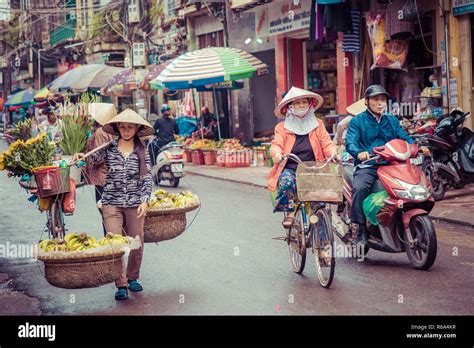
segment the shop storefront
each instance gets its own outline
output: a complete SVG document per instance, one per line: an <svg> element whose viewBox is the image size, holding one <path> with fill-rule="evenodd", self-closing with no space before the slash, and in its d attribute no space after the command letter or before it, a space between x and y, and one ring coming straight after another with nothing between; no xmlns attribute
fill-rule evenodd
<svg viewBox="0 0 474 348"><path fill-rule="evenodd" d="M459 57L460 63L458 67L460 76L459 87L457 91L460 95L460 106L466 111L474 112L474 89L473 85L474 73L473 65L474 53L474 0L452 0L452 11L453 17L451 29L457 30L456 26L459 26L459 31L460 40L451 42L454 46L452 58ZM465 125L474 130L474 119L471 117L466 120Z"/></svg>
<svg viewBox="0 0 474 348"><path fill-rule="evenodd" d="M423 4L419 9L422 13L409 20L397 22L397 30L386 27L394 24L393 13L403 12L403 2L392 8L387 7L381 11L385 16L385 40L390 40L386 47L387 56L389 56L389 45L401 47L397 56L400 67L390 68L385 67L383 61L379 65L384 69L380 69L379 75L375 70L373 76L375 82L379 82L384 85L391 96L392 102L392 112L397 113L404 117L411 118L415 116L432 117L440 117L443 113L442 81L441 66L437 57L439 56L436 41L436 16L435 5Z"/></svg>
<svg viewBox="0 0 474 348"><path fill-rule="evenodd" d="M301 87L312 91L321 95L325 101L318 111L317 116L324 120L327 129L332 135L338 121L348 105L352 104L356 97L354 79L354 61L356 56L358 62L361 51L360 31L362 2L358 1L322 1L300 1L297 6L294 1L286 1L278 4L273 10L269 6L269 35L276 35L277 43L276 47L277 81L277 92L279 96L291 86ZM283 61L288 64L282 66Z"/></svg>
<svg viewBox="0 0 474 348"><path fill-rule="evenodd" d="M360 28L361 33L360 42L360 59L354 70L354 74L360 82L355 94L356 99L361 98L366 87L371 84L379 84L385 87L391 97L389 104L391 112L407 118L419 117L428 118L440 117L447 110L443 108L443 78L447 79L442 67L443 59L442 48L444 44L442 32L443 27L440 18L440 9L436 2L419 0L416 7L408 11L406 1L400 0L384 1L372 0L368 2L354 2L360 6L361 15ZM448 91L445 86L445 96Z"/></svg>

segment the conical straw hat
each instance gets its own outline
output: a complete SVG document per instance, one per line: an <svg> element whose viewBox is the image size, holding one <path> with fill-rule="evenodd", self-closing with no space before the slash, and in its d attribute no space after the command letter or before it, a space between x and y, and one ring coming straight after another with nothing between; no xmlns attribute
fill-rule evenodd
<svg viewBox="0 0 474 348"><path fill-rule="evenodd" d="M355 116L365 111L367 107L366 108L365 102L365 98L363 98L355 102L347 107L346 109L347 113L351 114L351 115Z"/></svg>
<svg viewBox="0 0 474 348"><path fill-rule="evenodd" d="M295 87L291 87L291 88L281 102L277 106L274 111L275 116L279 118L284 118L286 115L286 111L281 109L286 109L287 106L292 102L298 99L308 98L315 100L316 104L316 109L320 108L323 103L323 97L318 94L299 88Z"/></svg>
<svg viewBox="0 0 474 348"><path fill-rule="evenodd" d="M117 116L117 111L115 105L110 103L90 103L89 106L89 113L93 119L103 126L105 124L116 116Z"/></svg>
<svg viewBox="0 0 474 348"><path fill-rule="evenodd" d="M154 128L144 119L137 113L131 109L128 108L116 116L105 124L103 128L105 132L115 135L119 135L118 131L114 130L113 124L119 123L121 122L137 124L143 126L141 130L137 133L139 137L149 136L155 133Z"/></svg>

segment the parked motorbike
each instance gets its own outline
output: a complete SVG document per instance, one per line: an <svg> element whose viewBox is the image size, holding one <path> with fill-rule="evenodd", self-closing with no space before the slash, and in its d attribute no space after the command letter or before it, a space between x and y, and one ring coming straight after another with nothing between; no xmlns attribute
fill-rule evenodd
<svg viewBox="0 0 474 348"><path fill-rule="evenodd" d="M436 126L436 120L432 119L427 120L421 119L403 119L402 124L402 125L407 132L411 135L428 134L433 134Z"/></svg>
<svg viewBox="0 0 474 348"><path fill-rule="evenodd" d="M420 168L414 163L420 150L418 146L399 139L394 139L385 145L373 149L373 157L363 163L375 160L387 161L389 165L380 165L377 171L379 179L374 183L371 193L375 193L386 190L388 197L376 216L379 224L375 226L368 221L367 226L369 234L369 239L364 251L366 254L370 248L381 251L392 253L406 252L412 267L416 269L427 270L434 264L437 252L437 240L434 226L428 214L434 206L434 201L430 194L429 183ZM343 170L343 202L338 207L338 213L343 222L343 228L334 230L336 234L346 245L351 245L357 234L357 225L351 223L351 213L354 166L345 166Z"/></svg>
<svg viewBox="0 0 474 348"><path fill-rule="evenodd" d="M431 150L431 155L425 158L423 164L423 170L431 185L432 189L432 195L435 200L442 200L446 193L448 187L461 188L470 183L474 183L474 135L472 131L462 125L469 114L455 108L449 115L441 120L437 126L433 135L428 135L422 138L420 142Z"/></svg>
<svg viewBox="0 0 474 348"><path fill-rule="evenodd" d="M156 156L155 159L156 159L151 171L153 180L156 185L160 185L160 182L167 179L172 187L179 187L180 178L185 177L184 166L185 160L183 147L180 143L172 142L160 148L159 152L154 154L154 148L153 144L158 140L154 138L148 145L149 152L151 156Z"/></svg>

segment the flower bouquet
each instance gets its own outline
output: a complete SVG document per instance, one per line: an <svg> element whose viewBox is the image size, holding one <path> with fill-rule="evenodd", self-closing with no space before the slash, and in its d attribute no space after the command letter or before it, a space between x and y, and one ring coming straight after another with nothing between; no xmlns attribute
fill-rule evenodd
<svg viewBox="0 0 474 348"><path fill-rule="evenodd" d="M53 160L54 152L56 146L54 142L49 142L45 133L42 133L36 137L24 141L22 140L18 140L11 144L8 150L0 154L0 171L7 170L11 175L20 177L26 174L31 174L33 168L51 165Z"/></svg>

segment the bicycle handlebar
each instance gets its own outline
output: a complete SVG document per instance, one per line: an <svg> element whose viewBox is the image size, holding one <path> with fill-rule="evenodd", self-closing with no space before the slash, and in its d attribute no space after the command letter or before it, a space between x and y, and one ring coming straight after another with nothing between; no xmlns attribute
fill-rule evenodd
<svg viewBox="0 0 474 348"><path fill-rule="evenodd" d="M317 170L320 170L326 167L336 156L336 155L331 156L325 161L323 165L319 167L315 166L310 166L305 164L297 155L291 153L283 155L283 159L287 159L290 158L294 160L299 164L302 164L306 166L306 167L313 168Z"/></svg>
<svg viewBox="0 0 474 348"><path fill-rule="evenodd" d="M370 158L366 160L362 162L360 163L363 164L364 164L371 161L375 160L380 159L381 156L379 155L372 157L368 157Z"/></svg>

